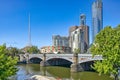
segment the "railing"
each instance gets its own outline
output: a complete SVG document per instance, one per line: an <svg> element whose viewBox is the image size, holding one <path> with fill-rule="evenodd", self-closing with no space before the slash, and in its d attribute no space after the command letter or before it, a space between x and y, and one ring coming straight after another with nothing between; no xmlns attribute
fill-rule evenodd
<svg viewBox="0 0 120 80"><path fill-rule="evenodd" d="M102 60L102 56L101 55L97 55L93 57L92 54L78 54L78 58L79 62L83 62L95 60ZM46 58L62 58L72 61L73 59L73 54L46 54ZM43 54L27 54L29 55L29 59L33 57L38 57L42 59L43 58Z"/></svg>

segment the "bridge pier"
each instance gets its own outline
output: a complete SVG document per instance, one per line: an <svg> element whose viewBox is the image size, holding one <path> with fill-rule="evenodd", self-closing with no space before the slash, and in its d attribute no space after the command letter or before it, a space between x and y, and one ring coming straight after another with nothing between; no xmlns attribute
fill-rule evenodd
<svg viewBox="0 0 120 80"><path fill-rule="evenodd" d="M78 65L76 64L71 64L71 72L78 72Z"/></svg>
<svg viewBox="0 0 120 80"><path fill-rule="evenodd" d="M43 60L40 62L40 66L45 67L47 63L46 62L46 54L44 52L43 56Z"/></svg>
<svg viewBox="0 0 120 80"><path fill-rule="evenodd" d="M24 63L28 64L29 62L29 54L27 53L25 54L20 54L19 57L19 63Z"/></svg>
<svg viewBox="0 0 120 80"><path fill-rule="evenodd" d="M84 71L84 70L81 65L78 64L78 55L79 54L75 53L73 55L73 64L71 64L70 69L71 67L71 72L75 72Z"/></svg>
<svg viewBox="0 0 120 80"><path fill-rule="evenodd" d="M73 55L73 64L71 64L70 68L71 66L71 72L78 72L78 55L79 54L75 53Z"/></svg>
<svg viewBox="0 0 120 80"><path fill-rule="evenodd" d="M27 64L30 63L29 60L29 55L25 55L28 56L26 58L26 62Z"/></svg>

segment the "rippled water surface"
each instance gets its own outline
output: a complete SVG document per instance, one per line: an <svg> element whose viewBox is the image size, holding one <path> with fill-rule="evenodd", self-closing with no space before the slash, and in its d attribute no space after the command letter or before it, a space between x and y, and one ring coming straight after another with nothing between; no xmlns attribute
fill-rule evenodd
<svg viewBox="0 0 120 80"><path fill-rule="evenodd" d="M100 77L97 73L93 72L84 72L72 73L70 72L70 68L62 67L53 66L45 67L40 67L39 64L28 64L24 65L18 65L19 71L18 70L17 75L12 78L12 80L25 80L32 76L33 75L41 75L46 76L53 77L59 80L59 79L66 80L113 80L113 79L106 75L101 75Z"/></svg>

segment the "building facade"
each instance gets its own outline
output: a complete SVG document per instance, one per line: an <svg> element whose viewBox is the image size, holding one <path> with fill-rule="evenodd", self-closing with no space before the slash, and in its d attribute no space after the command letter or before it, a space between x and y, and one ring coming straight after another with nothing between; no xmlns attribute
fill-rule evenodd
<svg viewBox="0 0 120 80"><path fill-rule="evenodd" d="M62 46L69 47L69 41L68 37L66 37L58 35L54 35L53 37L52 35L52 40L53 46Z"/></svg>
<svg viewBox="0 0 120 80"><path fill-rule="evenodd" d="M84 50L84 33L82 27L80 27L71 33L72 41L72 50L74 53L74 50L80 48L80 51L83 52Z"/></svg>
<svg viewBox="0 0 120 80"><path fill-rule="evenodd" d="M81 23L79 27L81 27L82 31L83 29L84 35L83 34L84 37L85 46L86 44L88 49L89 45L89 26L86 25L86 18L85 14L81 14L80 17L80 21Z"/></svg>
<svg viewBox="0 0 120 80"><path fill-rule="evenodd" d="M97 33L101 32L99 31L103 29L103 5L102 0L95 0L97 1L93 2L92 7L92 43L94 41L95 37L97 34Z"/></svg>
<svg viewBox="0 0 120 80"><path fill-rule="evenodd" d="M72 43L73 41L72 36L72 32L76 30L77 28L78 30L78 26L72 26L71 28L70 26L69 33L69 47L71 47L72 49L73 45Z"/></svg>
<svg viewBox="0 0 120 80"><path fill-rule="evenodd" d="M89 42L88 42L88 34L87 34L88 32L86 31L86 27L88 29L88 26L79 26L80 27L71 33L72 42L71 44L72 44L71 50L72 49L72 52L74 52L74 49L78 49L79 48L82 54L83 53L87 51L89 45ZM87 32L87 33L86 33Z"/></svg>
<svg viewBox="0 0 120 80"><path fill-rule="evenodd" d="M88 49L89 45L89 28L86 24L86 16L83 14L81 14L80 19L80 26L75 26L70 28L69 31L69 47L71 47L73 53L74 51L74 49L79 48L80 48L81 52L82 53L83 53Z"/></svg>
<svg viewBox="0 0 120 80"><path fill-rule="evenodd" d="M41 53L71 53L71 51L70 47L60 46L45 46L40 49L41 51Z"/></svg>

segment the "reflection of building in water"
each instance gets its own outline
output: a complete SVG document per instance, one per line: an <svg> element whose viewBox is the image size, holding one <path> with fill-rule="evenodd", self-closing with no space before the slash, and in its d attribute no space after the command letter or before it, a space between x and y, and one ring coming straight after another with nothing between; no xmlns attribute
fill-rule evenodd
<svg viewBox="0 0 120 80"><path fill-rule="evenodd" d="M28 76L27 74L26 76L26 71L28 68L29 73L32 73L31 77L33 75L42 75L43 77L43 74L46 74L46 76L56 77L54 78L58 77L63 79L61 80L79 80L80 78L80 80L84 78L86 80L88 79L95 80L98 78L100 79L98 80L112 80L109 76L103 75L101 75L101 77L97 74L99 73L91 72L84 72L72 73L70 72L70 68L60 67L54 66L56 67L51 66L45 67L40 67L39 64L28 64L27 66L25 65L18 65L18 68L20 68L16 75L17 75L17 79L10 79L13 80L26 80ZM44 69L43 71L43 68L46 68L46 70ZM87 74L87 78L86 76ZM92 75L94 76L91 76Z"/></svg>
<svg viewBox="0 0 120 80"><path fill-rule="evenodd" d="M28 66L29 67L26 63L26 75L29 75L30 73Z"/></svg>
<svg viewBox="0 0 120 80"><path fill-rule="evenodd" d="M40 67L40 71L42 76L47 76L48 73L47 72L46 67Z"/></svg>

